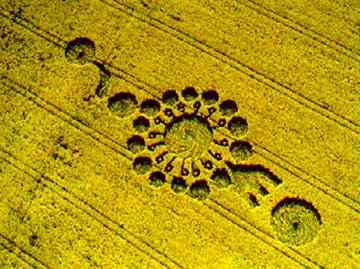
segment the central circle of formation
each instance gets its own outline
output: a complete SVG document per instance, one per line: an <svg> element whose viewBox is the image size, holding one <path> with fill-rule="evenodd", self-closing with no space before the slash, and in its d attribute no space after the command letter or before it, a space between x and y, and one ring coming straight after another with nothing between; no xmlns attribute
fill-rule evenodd
<svg viewBox="0 0 360 269"><path fill-rule="evenodd" d="M165 143L170 146L172 151L177 154L183 158L192 158L195 160L199 159L207 150L213 139L212 129L210 127L208 122L200 117L196 116L184 115L173 121L171 125L169 130L165 134Z"/></svg>

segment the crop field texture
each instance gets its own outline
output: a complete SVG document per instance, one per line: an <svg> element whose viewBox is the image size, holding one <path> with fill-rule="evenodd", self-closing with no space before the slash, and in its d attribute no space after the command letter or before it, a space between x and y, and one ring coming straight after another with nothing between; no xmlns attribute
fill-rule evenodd
<svg viewBox="0 0 360 269"><path fill-rule="evenodd" d="M360 1L356 0L165 0L0 0L0 268L149 268L212 269L281 268L286 269L309 268L360 269Z"/></svg>

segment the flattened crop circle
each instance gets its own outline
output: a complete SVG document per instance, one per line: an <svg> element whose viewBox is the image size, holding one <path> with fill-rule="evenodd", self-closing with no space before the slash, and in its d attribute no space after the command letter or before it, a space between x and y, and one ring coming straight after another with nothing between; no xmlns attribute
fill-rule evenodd
<svg viewBox="0 0 360 269"><path fill-rule="evenodd" d="M179 99L179 97L176 91L174 90L170 90L166 91L163 95L162 100L164 104L169 105L174 105Z"/></svg>
<svg viewBox="0 0 360 269"><path fill-rule="evenodd" d="M211 177L211 178L220 188L227 187L231 184L231 179L228 173L225 168L217 168L213 173Z"/></svg>
<svg viewBox="0 0 360 269"><path fill-rule="evenodd" d="M158 187L162 186L165 182L166 181L166 177L162 172L158 171L151 173L150 177L150 181L151 185Z"/></svg>
<svg viewBox="0 0 360 269"><path fill-rule="evenodd" d="M210 105L216 103L219 99L219 94L214 90L209 90L202 93L202 98L203 102L207 105Z"/></svg>
<svg viewBox="0 0 360 269"><path fill-rule="evenodd" d="M199 180L192 183L192 185L190 187L190 195L194 198L201 200L203 200L207 198L210 192L210 188L206 180Z"/></svg>
<svg viewBox="0 0 360 269"><path fill-rule="evenodd" d="M138 103L135 96L131 93L127 92L119 92L113 96L108 99L108 107L110 111L119 113L120 116L126 116L131 114L137 109L137 105Z"/></svg>
<svg viewBox="0 0 360 269"><path fill-rule="evenodd" d="M175 193L179 193L183 192L187 189L187 185L184 179L180 177L174 177L171 183L171 188Z"/></svg>
<svg viewBox="0 0 360 269"><path fill-rule="evenodd" d="M194 87L186 87L182 92L182 94L183 98L187 101L191 101L196 99L198 96L198 94Z"/></svg>
<svg viewBox="0 0 360 269"><path fill-rule="evenodd" d="M271 223L277 236L280 241L293 245L301 245L309 242L313 240L317 234L321 224L320 214L312 204L304 200L293 198L286 198L275 206L272 211L272 219Z"/></svg>
<svg viewBox="0 0 360 269"><path fill-rule="evenodd" d="M150 121L145 117L144 116L140 116L133 121L133 126L136 131L141 132L145 132L149 129L150 125Z"/></svg>
<svg viewBox="0 0 360 269"><path fill-rule="evenodd" d="M148 116L153 116L157 114L160 110L161 105L160 104L157 100L153 99L147 99L141 103L141 107L140 112L145 114Z"/></svg>
<svg viewBox="0 0 360 269"><path fill-rule="evenodd" d="M251 155L252 151L252 147L250 143L243 141L236 141L232 143L230 147L230 152L232 156L235 160L245 160Z"/></svg>
<svg viewBox="0 0 360 269"><path fill-rule="evenodd" d="M246 135L246 134L248 130L248 125L247 121L243 118L236 116L231 119L228 124L228 128L232 134L238 137L242 137L242 136Z"/></svg>
<svg viewBox="0 0 360 269"><path fill-rule="evenodd" d="M91 40L87 38L83 37L81 37L73 40L69 42L65 50L65 56L71 61L75 63L85 64L85 63L93 61L95 56L95 43Z"/></svg>
<svg viewBox="0 0 360 269"><path fill-rule="evenodd" d="M143 151L145 147L145 143L144 139L140 136L136 135L134 135L127 140L127 144L128 148L131 152L135 153L135 154L140 152Z"/></svg>
<svg viewBox="0 0 360 269"><path fill-rule="evenodd" d="M140 175L141 175L145 174L150 171L152 164L152 162L150 158L148 157L137 157L134 161L133 166L134 170Z"/></svg>
<svg viewBox="0 0 360 269"><path fill-rule="evenodd" d="M232 100L224 100L220 105L220 110L223 114L223 115L227 116L231 116L232 115L238 111L238 108L236 102Z"/></svg>

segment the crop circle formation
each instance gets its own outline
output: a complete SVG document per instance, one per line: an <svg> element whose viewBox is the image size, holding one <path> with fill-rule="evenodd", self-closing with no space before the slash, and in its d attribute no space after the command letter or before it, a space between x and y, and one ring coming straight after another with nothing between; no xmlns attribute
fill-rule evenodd
<svg viewBox="0 0 360 269"><path fill-rule="evenodd" d="M154 187L170 186L171 190L176 194L185 193L194 198L201 200L208 198L213 187L224 189L233 186L239 186L249 181L253 189L235 188L248 203L252 207L259 205L261 197L265 197L269 192L258 180L259 175L266 178L276 186L282 181L265 168L259 165L250 165L242 162L247 162L253 153L252 145L245 139L248 131L248 122L239 111L239 107L236 101L231 99L222 99L217 90L211 89L199 91L193 87L187 87L181 90L170 89L163 92L161 98L157 99L150 98L138 101L135 95L129 92L119 92L108 98L108 107L109 111L120 117L128 117L132 122L133 133L127 140L127 147L134 155L133 168L136 173Z"/></svg>
<svg viewBox="0 0 360 269"><path fill-rule="evenodd" d="M108 98L108 110L120 117L131 117L133 133L127 140L127 147L135 156L133 163L133 168L139 176L144 176L152 186L158 187L168 184L175 193L185 193L199 200L206 199L210 193L210 185L222 188L228 187L233 183L226 161L235 163L243 161L249 158L252 152L251 144L242 139L246 136L248 125L246 119L239 114L237 102L230 99L221 100L219 94L215 89L205 90L200 92L193 87L187 87L181 90L170 89L162 93L162 100L152 99L146 99L139 102L134 94L127 92L119 92Z"/></svg>
<svg viewBox="0 0 360 269"><path fill-rule="evenodd" d="M319 213L315 207L310 203L304 200L296 198L285 198L272 209L272 218L271 223L276 234L279 240L285 243L298 246L298 245L302 245L312 241L316 236L321 224L321 218Z"/></svg>
<svg viewBox="0 0 360 269"><path fill-rule="evenodd" d="M236 101L231 99L221 99L217 90L213 89L204 90L200 92L191 86L180 90L170 89L162 93L160 100L150 98L139 102L134 94L127 91L119 92L107 99L107 107L109 111L120 117L131 117L133 133L127 140L127 148L135 155L133 161L133 168L139 176L144 177L153 187L160 187L167 184L174 193L185 193L198 200L205 200L210 194L211 190L210 185L222 189L236 184L238 192L243 192L247 198L250 205L254 207L259 205L259 196L266 197L269 193L268 189L260 182L260 178L265 178L276 186L283 182L269 170L261 165L247 164L242 163L250 158L253 152L252 146L245 138L248 131L248 121L239 113L239 107ZM320 214L310 202L296 198L286 198L274 207L271 213L271 224L279 240L294 245L303 245L313 240L317 234L321 224ZM96 95L102 97L106 95L108 85L111 78L111 74L102 63L95 61L95 42L85 37L79 37L69 42L65 49L65 56L70 62L83 65L89 63L95 64L100 69L100 82L96 89Z"/></svg>

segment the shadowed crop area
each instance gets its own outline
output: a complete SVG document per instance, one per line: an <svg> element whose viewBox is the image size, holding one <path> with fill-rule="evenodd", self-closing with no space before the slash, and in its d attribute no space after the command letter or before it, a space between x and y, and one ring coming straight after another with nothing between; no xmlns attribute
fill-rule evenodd
<svg viewBox="0 0 360 269"><path fill-rule="evenodd" d="M0 8L0 268L181 268L185 269L302 268L358 268L360 262L360 222L360 5L359 1L253 0L194 1L110 0L1 0Z"/></svg>

